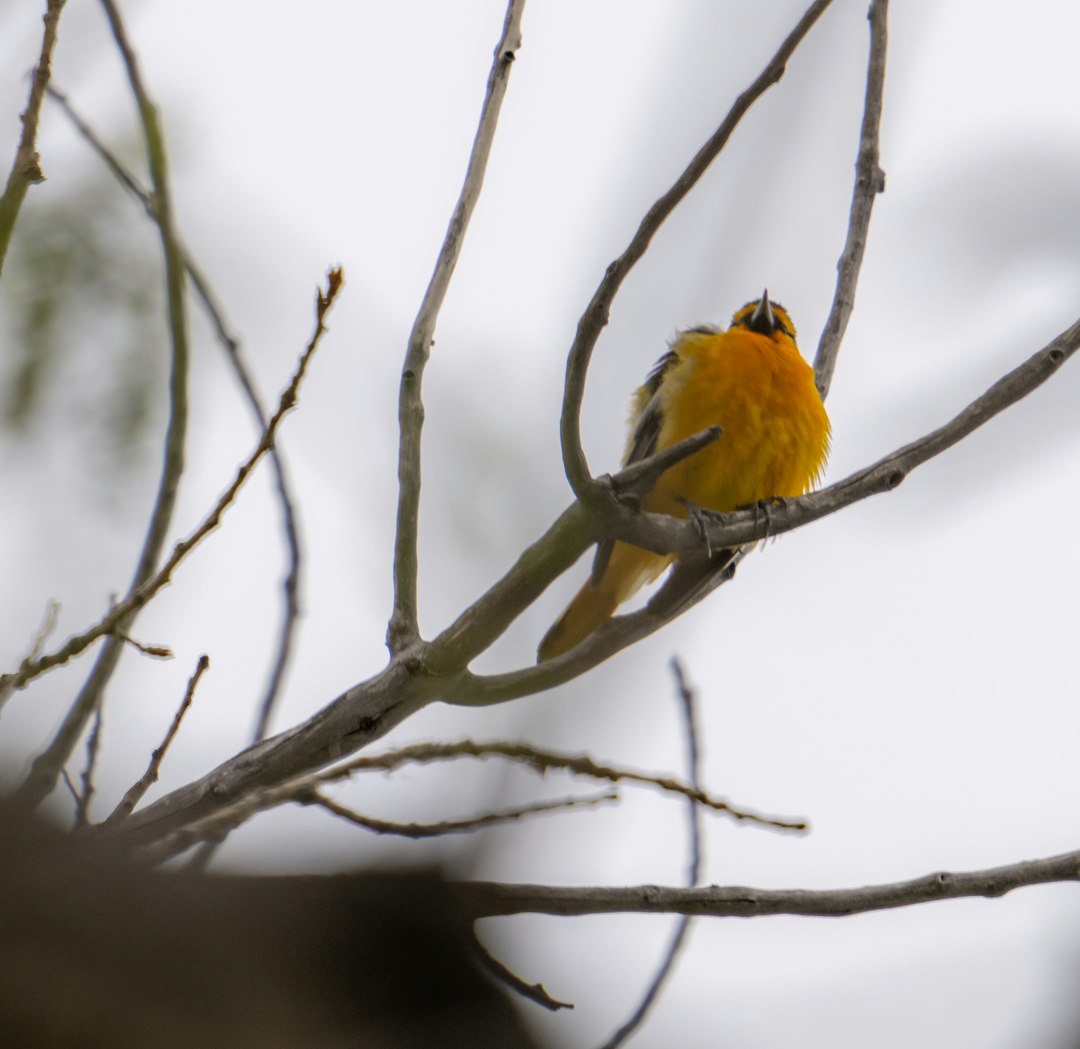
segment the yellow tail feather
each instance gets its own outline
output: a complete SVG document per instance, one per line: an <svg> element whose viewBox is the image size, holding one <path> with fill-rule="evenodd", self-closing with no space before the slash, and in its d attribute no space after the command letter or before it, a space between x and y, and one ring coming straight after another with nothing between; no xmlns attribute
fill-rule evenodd
<svg viewBox="0 0 1080 1049"><path fill-rule="evenodd" d="M621 543L616 543L603 576L598 582L588 580L542 640L538 650L538 662L544 662L574 648L602 624L611 618L617 607L635 593L641 586L657 577L668 565L672 558Z"/></svg>

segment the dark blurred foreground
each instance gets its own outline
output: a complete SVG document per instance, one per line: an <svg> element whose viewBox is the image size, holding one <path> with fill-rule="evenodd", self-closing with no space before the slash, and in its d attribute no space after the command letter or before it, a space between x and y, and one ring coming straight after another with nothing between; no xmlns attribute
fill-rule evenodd
<svg viewBox="0 0 1080 1049"><path fill-rule="evenodd" d="M328 1047L497 1047L524 1047L534 1045L506 997L479 972L467 943L467 927L447 886L435 877L389 873L321 878L173 875L138 869L100 843L73 838L0 803L0 1046L23 1049L81 1047L120 1049Z"/></svg>

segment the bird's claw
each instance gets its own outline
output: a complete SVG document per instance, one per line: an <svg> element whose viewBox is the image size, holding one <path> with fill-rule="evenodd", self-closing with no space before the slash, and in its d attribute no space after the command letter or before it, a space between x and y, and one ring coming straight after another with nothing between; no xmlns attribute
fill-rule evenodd
<svg viewBox="0 0 1080 1049"><path fill-rule="evenodd" d="M720 512L702 507L690 501L686 501L688 516L706 548L707 557L712 560L716 552L710 542L708 527L710 523L723 523L724 515Z"/></svg>
<svg viewBox="0 0 1080 1049"><path fill-rule="evenodd" d="M761 512L765 520L765 531L763 539L767 540L772 537L773 525L772 511L774 507L782 508L787 506L787 501L785 497L779 496L774 496L759 500L754 505L755 510Z"/></svg>

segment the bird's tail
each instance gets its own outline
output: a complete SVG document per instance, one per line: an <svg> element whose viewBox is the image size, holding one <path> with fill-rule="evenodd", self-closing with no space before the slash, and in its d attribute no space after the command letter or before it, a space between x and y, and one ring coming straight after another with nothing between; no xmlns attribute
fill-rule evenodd
<svg viewBox="0 0 1080 1049"><path fill-rule="evenodd" d="M617 608L642 586L656 578L671 562L672 558L619 542L615 544L605 570L599 580L589 579L543 638L538 649L538 662L549 660L575 647L612 616Z"/></svg>

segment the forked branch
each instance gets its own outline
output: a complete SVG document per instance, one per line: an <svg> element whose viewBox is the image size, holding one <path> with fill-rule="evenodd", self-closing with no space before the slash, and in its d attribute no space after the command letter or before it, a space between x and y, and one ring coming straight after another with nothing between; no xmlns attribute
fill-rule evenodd
<svg viewBox="0 0 1080 1049"><path fill-rule="evenodd" d="M521 23L525 0L509 0L503 27L490 70L484 102L463 185L453 213L434 270L409 337L399 393L399 442L398 475L399 490L394 551L394 606L386 637L391 653L397 653L419 641L417 598L417 545L421 471L421 436L424 414L421 392L423 375L430 353L436 322L459 255L468 224L479 197L509 76L521 39Z"/></svg>
<svg viewBox="0 0 1080 1049"><path fill-rule="evenodd" d="M124 825L133 842L152 841L181 830L305 772L327 765L369 745L413 713L437 699L471 706L502 702L548 689L583 673L636 640L655 631L665 620L646 609L612 619L574 650L546 663L503 674L477 675L468 670L392 661L385 670L351 687L307 721L237 755L203 777L133 814ZM1046 381L1080 346L1080 320L996 383L951 422L833 486L774 508L768 528L772 534L793 529L877 493L893 490L912 469L944 451ZM491 590L454 624L453 651L468 652L478 632L493 641L532 598L520 590L538 593L596 538L584 509L576 502ZM613 531L651 550L687 551L700 547L702 537L684 522L656 515L623 512L615 505ZM766 525L751 510L707 526L715 548L752 542L764 535ZM431 643L433 652L441 645L438 637Z"/></svg>
<svg viewBox="0 0 1080 1049"><path fill-rule="evenodd" d="M674 184L649 209L623 253L610 264L581 318L568 356L560 428L564 470L575 496L587 502L592 495L595 484L590 472L581 442L580 419L587 369L600 334L607 323L614 298L626 277L644 254L659 228L700 179L723 148L749 108L784 75L787 61L832 1L815 0L753 83L740 94L714 133L691 160Z"/></svg>

